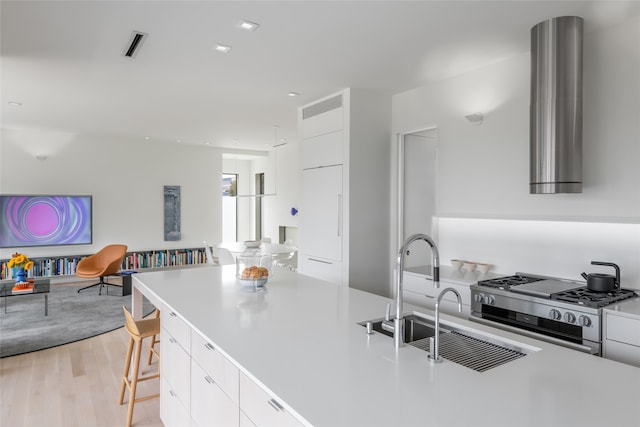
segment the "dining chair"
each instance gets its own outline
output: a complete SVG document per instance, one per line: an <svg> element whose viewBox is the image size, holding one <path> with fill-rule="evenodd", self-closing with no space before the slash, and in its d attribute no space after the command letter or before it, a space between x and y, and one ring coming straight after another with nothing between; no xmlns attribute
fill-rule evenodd
<svg viewBox="0 0 640 427"><path fill-rule="evenodd" d="M235 260L233 256L229 250L225 248L216 248L217 253L218 265L226 265L235 264Z"/></svg>

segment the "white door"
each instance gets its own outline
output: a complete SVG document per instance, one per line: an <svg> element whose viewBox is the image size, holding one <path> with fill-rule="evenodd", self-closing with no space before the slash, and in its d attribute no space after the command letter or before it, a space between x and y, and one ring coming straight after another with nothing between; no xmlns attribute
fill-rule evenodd
<svg viewBox="0 0 640 427"><path fill-rule="evenodd" d="M343 222L342 213L343 209L342 190L342 165L303 170L302 189L302 203L301 220L304 233L304 241L303 250L305 255L337 261L342 261L342 232Z"/></svg>

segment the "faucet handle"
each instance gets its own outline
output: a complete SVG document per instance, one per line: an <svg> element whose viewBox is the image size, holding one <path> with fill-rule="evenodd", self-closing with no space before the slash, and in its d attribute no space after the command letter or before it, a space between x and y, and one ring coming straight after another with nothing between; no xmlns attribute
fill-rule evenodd
<svg viewBox="0 0 640 427"><path fill-rule="evenodd" d="M391 319L391 304L389 303L388 302L386 306L385 321L390 321Z"/></svg>

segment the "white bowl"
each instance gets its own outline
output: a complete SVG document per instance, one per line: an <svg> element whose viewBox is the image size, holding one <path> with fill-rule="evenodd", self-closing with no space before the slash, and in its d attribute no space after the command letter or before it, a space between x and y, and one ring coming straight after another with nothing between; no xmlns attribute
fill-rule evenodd
<svg viewBox="0 0 640 427"><path fill-rule="evenodd" d="M244 246L247 248L257 248L261 245L261 241L244 241Z"/></svg>
<svg viewBox="0 0 640 427"><path fill-rule="evenodd" d="M470 272L474 271L476 267L476 263L470 262L464 262L462 266L462 270L464 270Z"/></svg>
<svg viewBox="0 0 640 427"><path fill-rule="evenodd" d="M489 272L493 267L493 265L491 264L481 263L477 263L476 267L479 272L483 274L485 274Z"/></svg>
<svg viewBox="0 0 640 427"><path fill-rule="evenodd" d="M455 270L460 270L460 269L463 265L465 261L463 260L455 259L451 259L450 263L451 263L452 268Z"/></svg>

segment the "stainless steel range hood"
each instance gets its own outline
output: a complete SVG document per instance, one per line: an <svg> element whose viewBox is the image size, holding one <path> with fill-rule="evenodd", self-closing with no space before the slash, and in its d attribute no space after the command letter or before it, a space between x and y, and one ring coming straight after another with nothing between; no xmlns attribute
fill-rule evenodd
<svg viewBox="0 0 640 427"><path fill-rule="evenodd" d="M582 193L582 84L583 62L583 18L565 15L539 23L531 29L531 95L530 118L530 194L573 193Z"/></svg>

